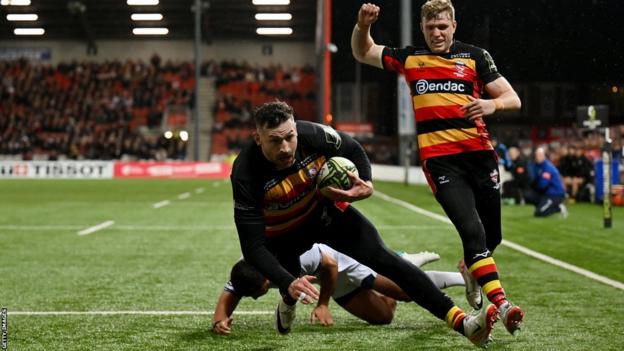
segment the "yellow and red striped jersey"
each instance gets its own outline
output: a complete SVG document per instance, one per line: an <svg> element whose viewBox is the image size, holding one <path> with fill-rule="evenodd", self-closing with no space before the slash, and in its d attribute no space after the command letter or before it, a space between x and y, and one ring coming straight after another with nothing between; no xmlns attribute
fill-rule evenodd
<svg viewBox="0 0 624 351"><path fill-rule="evenodd" d="M470 102L468 96L480 98L486 84L500 77L493 60L486 50L455 40L448 54L435 54L428 50L411 46L400 49L385 47L382 54L384 69L403 74L410 88L417 131L417 137L421 161L432 157L484 150L493 150L484 120L471 121L465 118L460 107Z"/></svg>
<svg viewBox="0 0 624 351"><path fill-rule="evenodd" d="M317 207L322 197L316 190L316 175L326 160L324 155L314 154L313 156L305 158L300 164L299 169L268 187L265 192L263 204L263 209L265 221L265 236L270 237L280 235L299 226Z"/></svg>
<svg viewBox="0 0 624 351"><path fill-rule="evenodd" d="M319 215L319 211L315 211L323 201L328 201L318 191L316 183L318 173L327 159L334 156L341 156L351 159L357 167L361 179L371 180L370 163L362 147L350 136L337 132L331 127L305 121L297 121L298 143L293 166L284 170L278 170L263 156L260 146L253 144L244 148L235 161L231 177L233 189L235 220L237 224L251 224L262 228L265 237L274 237L295 231L300 228L305 221L315 218ZM238 228L242 238L252 237L254 233L247 233Z"/></svg>

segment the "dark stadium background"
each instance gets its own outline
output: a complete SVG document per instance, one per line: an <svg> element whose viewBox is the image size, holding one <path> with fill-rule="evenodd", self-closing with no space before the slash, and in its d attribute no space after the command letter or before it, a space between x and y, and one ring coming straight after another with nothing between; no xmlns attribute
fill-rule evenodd
<svg viewBox="0 0 624 351"><path fill-rule="evenodd" d="M576 121L576 116L562 117L560 113L577 105L598 104L607 104L611 106L610 120L615 124L624 124L624 33L619 19L624 18L624 3L616 0L540 0L518 1L508 0L456 1L454 3L458 25L455 39L486 48L492 55L501 73L515 86L520 83L532 86L534 94L530 96L521 96L525 105L540 105L539 83L572 84L568 99L563 102L562 91L557 92L556 113L552 116L543 116L537 108L519 118L497 120L489 125L512 123L528 126L535 125L573 125ZM335 56L333 69L335 81L353 81L355 73L349 45L349 36L361 1L334 1L335 13L333 18L334 38L340 49ZM379 1L382 11L379 21L372 29L372 34L377 43L382 43L392 46L400 46L399 31L399 1ZM394 77L376 69L365 67L362 72L364 81L383 82L382 92L386 92L375 103L383 104L381 108L394 117L396 112L393 95L396 91ZM424 45L419 27L414 26L412 31L413 45ZM419 2L413 2L413 23L419 23ZM616 95L611 92L612 85L621 88ZM387 127L397 127L393 123Z"/></svg>
<svg viewBox="0 0 624 351"><path fill-rule="evenodd" d="M624 125L624 42L620 20L624 15L624 3L616 0L534 0L527 1L497 0L475 1L455 0L458 24L457 39L486 48L493 56L500 71L513 85L523 101L523 110L489 118L491 133L511 146L530 138L534 142L552 142L551 129L560 127L573 130L582 138L575 108L580 105L608 104L611 125ZM338 51L332 54L331 99L334 122L371 123L377 142L390 146L393 154L398 155L396 84L395 76L374 68L357 64L351 55L349 39L361 1L332 1L331 38ZM131 11L124 1L62 0L33 0L30 8L39 14L46 33L40 40L76 41L87 50L105 40L116 40L150 42L151 38L137 38L130 34L131 22L128 17ZM257 22L252 18L257 9L247 0L204 0L201 25L202 43L209 45L217 41L261 40L269 50L272 43L299 42L315 45L318 1L296 0L286 7L267 7L268 12L287 10L293 13L293 36L261 38L254 32ZM164 24L171 30L168 36L155 39L192 41L194 32L192 6L194 1L162 0L156 9L165 15ZM377 1L383 9L379 21L373 26L372 33L376 41L391 46L400 46L399 23L400 1ZM357 102L341 99L349 93L339 94L341 86L351 89L360 89L354 85L358 69L366 95L362 94L362 114L352 105L345 114L337 110L340 106ZM12 32L14 25L3 18L8 8L0 6L0 48L9 47L23 38L16 38ZM422 45L422 36L418 27L420 0L412 2L412 43ZM255 56L231 58L253 64ZM14 7L12 13L33 11ZM187 52L188 62L193 62L193 51ZM39 38L26 38L35 46ZM277 55L271 59L278 64L281 58ZM321 95L317 90L316 103L320 102ZM398 163L398 157L392 157L392 163ZM120 53L120 58L125 59L125 53ZM84 5L84 12L80 11L80 5ZM96 54L92 60L100 60Z"/></svg>

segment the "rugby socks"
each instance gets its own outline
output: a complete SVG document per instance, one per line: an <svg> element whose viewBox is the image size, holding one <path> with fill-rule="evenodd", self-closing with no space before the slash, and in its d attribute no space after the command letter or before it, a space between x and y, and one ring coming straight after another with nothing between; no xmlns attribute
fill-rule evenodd
<svg viewBox="0 0 624 351"><path fill-rule="evenodd" d="M458 332L464 335L464 324L463 322L466 316L466 315L458 306L453 306L447 313L445 319L448 326Z"/></svg>
<svg viewBox="0 0 624 351"><path fill-rule="evenodd" d="M505 293L499 279L496 265L494 260L491 256L486 258L476 259L466 259L466 263L469 267L469 271L479 284L488 299L498 307L502 304L507 301Z"/></svg>

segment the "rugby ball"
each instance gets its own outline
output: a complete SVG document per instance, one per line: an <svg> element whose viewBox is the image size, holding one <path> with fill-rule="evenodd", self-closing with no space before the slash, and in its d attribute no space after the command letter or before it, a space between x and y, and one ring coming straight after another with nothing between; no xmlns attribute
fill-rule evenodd
<svg viewBox="0 0 624 351"><path fill-rule="evenodd" d="M331 186L335 188L346 190L350 189L352 186L351 180L348 175L347 171L358 175L358 171L353 162L346 158L336 156L330 158L324 163L319 172L317 179L318 188L321 189Z"/></svg>

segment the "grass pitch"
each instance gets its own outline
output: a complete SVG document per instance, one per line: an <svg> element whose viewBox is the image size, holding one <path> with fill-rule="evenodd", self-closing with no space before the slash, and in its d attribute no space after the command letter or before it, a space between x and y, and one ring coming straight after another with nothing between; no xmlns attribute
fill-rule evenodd
<svg viewBox="0 0 624 351"><path fill-rule="evenodd" d="M386 326L370 326L331 304L335 326L327 328L307 324L311 306L299 306L297 320L290 335L281 337L273 329L272 313L279 297L275 291L258 300L244 299L234 316L233 334L227 337L213 335L210 331L213 308L231 267L241 254L233 222L230 185L225 181L130 180L126 181L58 181L2 180L0 186L0 306L8 309L7 350L220 350L447 350L470 349L472 345L414 303L399 303L393 324ZM509 336L500 323L495 328L493 350L621 350L624 346L624 291L527 256L502 245L495 254L503 284L511 300L523 307L526 313L525 329L516 337ZM566 220L557 215L544 219L533 218L530 206L503 207L503 227L505 239L620 282L624 282L624 208L614 208L614 228L602 229L601 206L587 204L569 206L570 215ZM374 197L356 204L377 226L389 247L410 252L432 250L441 254L442 259L424 269L453 270L461 253L459 237L451 225ZM426 187L377 182L375 189L441 215L442 211ZM461 307L467 308L462 288L451 288L446 291ZM82 231L108 221L115 223L87 235L77 235ZM153 206L165 200L171 201L159 209Z"/></svg>

